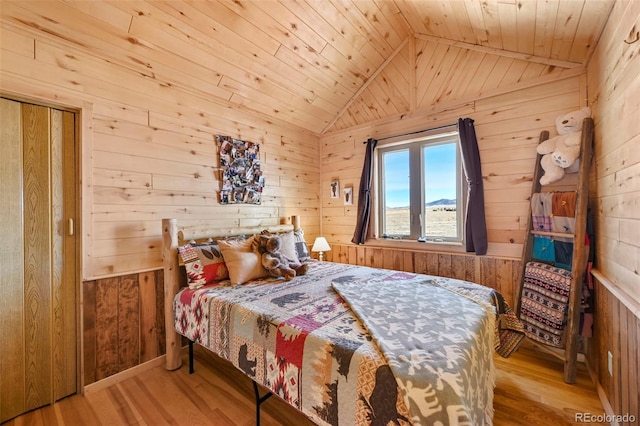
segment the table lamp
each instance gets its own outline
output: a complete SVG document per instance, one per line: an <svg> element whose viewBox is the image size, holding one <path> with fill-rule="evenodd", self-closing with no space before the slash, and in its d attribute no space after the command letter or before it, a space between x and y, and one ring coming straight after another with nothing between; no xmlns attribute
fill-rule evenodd
<svg viewBox="0 0 640 426"><path fill-rule="evenodd" d="M325 237L317 237L314 243L312 248L312 252L318 252L319 254L319 261L323 261L323 252L328 251L332 250L331 249Z"/></svg>

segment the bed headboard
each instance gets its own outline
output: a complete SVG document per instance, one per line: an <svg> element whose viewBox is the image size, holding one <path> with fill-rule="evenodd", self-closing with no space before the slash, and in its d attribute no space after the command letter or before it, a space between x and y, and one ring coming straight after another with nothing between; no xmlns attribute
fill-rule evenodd
<svg viewBox="0 0 640 426"><path fill-rule="evenodd" d="M164 271L164 295L166 350L166 368L171 371L181 367L182 362L181 355L181 336L175 332L173 325L173 299L175 295L186 283L181 283L180 266L178 256L178 247L192 240L203 241L212 238L228 237L238 235L248 235L259 234L265 230L272 232L283 232L300 229L300 216L291 216L291 224L235 228L220 228L215 219L199 221L186 220L184 224L179 224L177 219L173 218L162 219L162 251Z"/></svg>

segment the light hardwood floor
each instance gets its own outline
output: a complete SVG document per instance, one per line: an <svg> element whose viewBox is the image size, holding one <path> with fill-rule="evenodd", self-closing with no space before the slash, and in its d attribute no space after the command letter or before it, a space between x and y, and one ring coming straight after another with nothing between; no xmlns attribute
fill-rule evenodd
<svg viewBox="0 0 640 426"><path fill-rule="evenodd" d="M175 372L166 371L162 366L157 366L109 387L83 396L77 395L64 399L53 405L31 412L7 422L6 426L31 425L35 426L74 425L233 425L251 426L255 424L255 409L251 382L229 363L198 347L196 351L195 375L188 375L186 352L183 356L184 366ZM563 383L562 362L549 355L529 348L522 348L509 359L496 358L497 371L494 406L495 410L494 422L496 426L526 425L555 426L575 424L575 413L603 414L603 409L584 365L580 364L577 384L569 385ZM262 405L262 425L313 425L308 419L274 396Z"/></svg>

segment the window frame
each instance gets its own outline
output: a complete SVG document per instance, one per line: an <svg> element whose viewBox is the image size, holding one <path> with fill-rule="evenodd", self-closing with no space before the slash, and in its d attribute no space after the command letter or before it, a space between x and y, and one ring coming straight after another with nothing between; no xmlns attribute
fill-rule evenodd
<svg viewBox="0 0 640 426"><path fill-rule="evenodd" d="M396 138L376 148L375 163L375 174L374 178L376 199L375 205L376 233L378 238L385 240L408 242L421 242L456 245L464 245L464 218L466 182L464 175L460 145L459 133L456 126L455 131L450 128L429 130L410 137ZM422 220L425 215L424 183L425 177L425 170L423 148L440 145L455 142L456 168L456 213L457 237L427 236L423 235L426 231L426 224ZM409 189L410 211L410 235L386 236L384 234L386 215L384 214L385 208L385 184L384 179L383 156L387 153L409 149L410 185ZM415 169L419 171L419 185L411 184L416 180L410 177L414 175Z"/></svg>

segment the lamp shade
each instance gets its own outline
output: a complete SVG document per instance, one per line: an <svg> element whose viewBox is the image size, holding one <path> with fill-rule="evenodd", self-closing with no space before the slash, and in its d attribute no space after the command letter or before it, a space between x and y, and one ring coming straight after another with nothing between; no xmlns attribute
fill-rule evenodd
<svg viewBox="0 0 640 426"><path fill-rule="evenodd" d="M330 251L331 249L325 237L317 237L314 242L312 249L312 252L321 252Z"/></svg>

